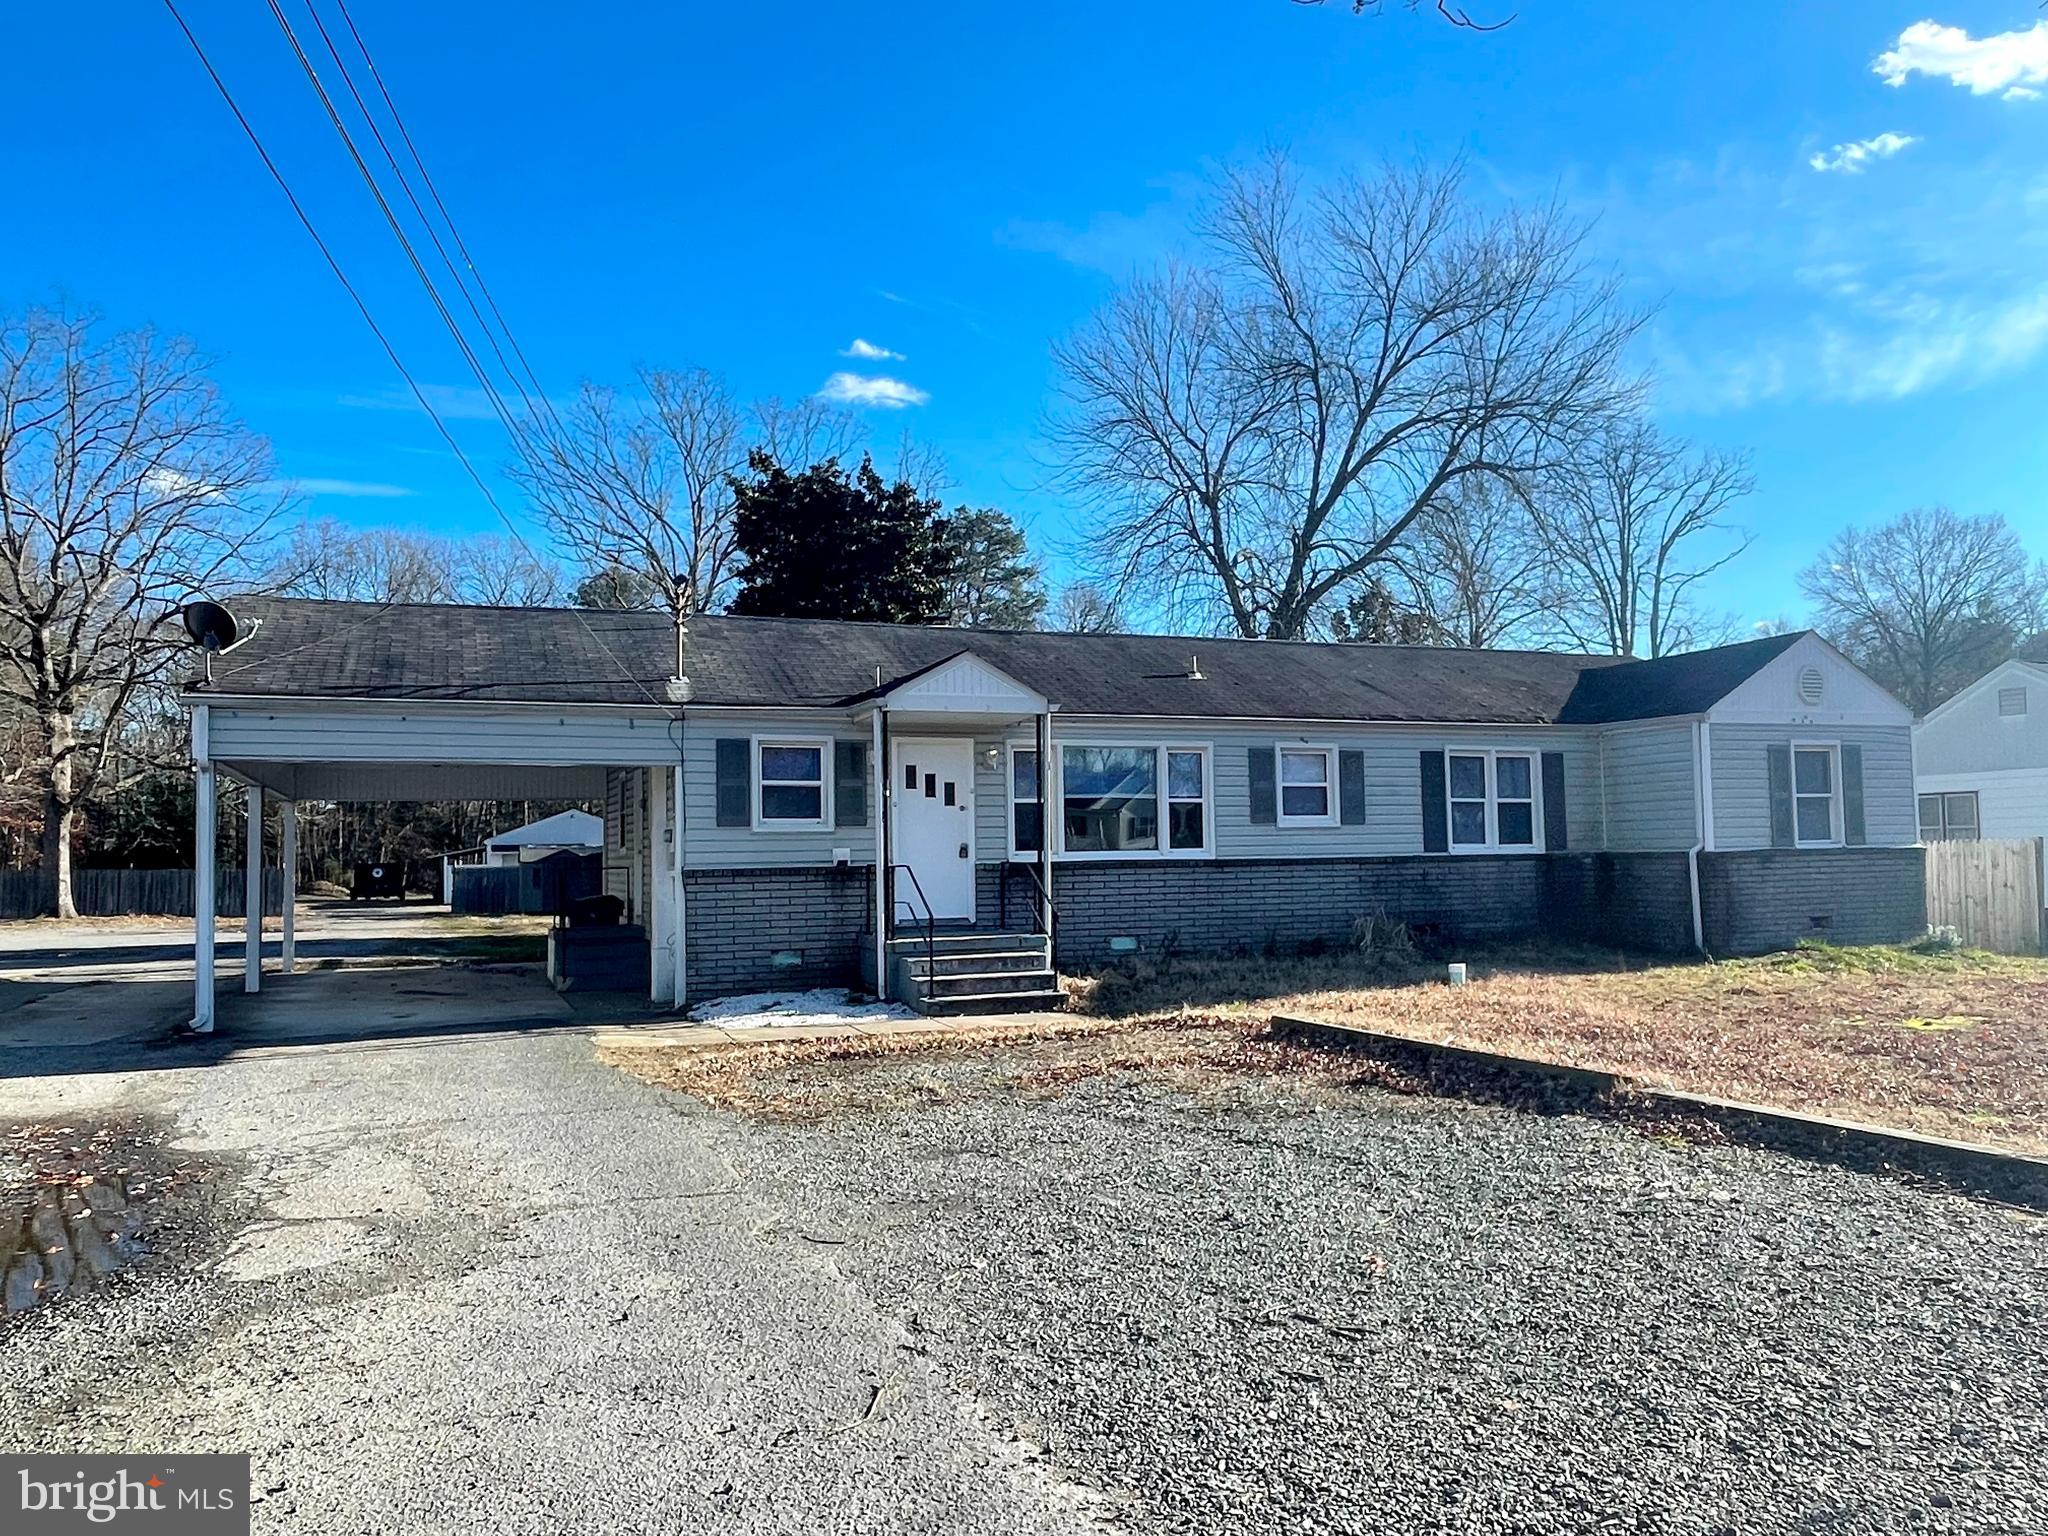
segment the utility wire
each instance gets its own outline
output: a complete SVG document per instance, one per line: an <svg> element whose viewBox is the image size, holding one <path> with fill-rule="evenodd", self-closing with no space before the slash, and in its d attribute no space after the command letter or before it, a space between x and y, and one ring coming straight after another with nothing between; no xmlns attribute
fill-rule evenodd
<svg viewBox="0 0 2048 1536"><path fill-rule="evenodd" d="M558 431L567 432L560 418L462 238L434 182L348 8L345 0L335 0L335 4L359 52L430 198L445 223L456 248L519 363Z"/></svg>
<svg viewBox="0 0 2048 1536"><path fill-rule="evenodd" d="M521 455L532 462L533 453L516 418L489 372L485 369L431 277L410 238L347 127L336 104L302 46L278 0L267 0L267 5L363 181L443 323Z"/></svg>
<svg viewBox="0 0 2048 1536"><path fill-rule="evenodd" d="M525 408L527 422L539 423L540 410L499 342L497 332L487 320L443 242L434 220L430 217L392 149L320 15L314 0L306 0L306 9L344 85L390 167L400 187L463 300ZM367 63L370 58L358 34L357 43ZM451 219L448 223L450 234L458 240ZM374 63L369 64L371 76L376 79ZM388 92L383 98L390 107ZM396 126L403 132L402 120ZM418 164L416 151L412 158Z"/></svg>
<svg viewBox="0 0 2048 1536"><path fill-rule="evenodd" d="M162 2L299 221L391 363L431 422L518 546L537 563L541 559L517 527L407 367L323 237L173 0ZM573 609L586 633L611 660L621 676L632 682L651 703L666 707L598 634L580 610Z"/></svg>

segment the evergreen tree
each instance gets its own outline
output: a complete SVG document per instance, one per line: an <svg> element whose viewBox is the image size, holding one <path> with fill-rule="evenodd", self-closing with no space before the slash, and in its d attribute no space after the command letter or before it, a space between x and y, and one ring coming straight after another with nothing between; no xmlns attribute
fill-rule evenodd
<svg viewBox="0 0 2048 1536"><path fill-rule="evenodd" d="M887 487L866 456L852 478L830 458L794 475L758 449L749 455L749 477L733 480L735 543L741 559L738 593L729 610L735 614L933 624L947 620L952 557L938 500L922 498L907 481Z"/></svg>
<svg viewBox="0 0 2048 1536"><path fill-rule="evenodd" d="M977 628L1034 629L1040 626L1048 601L1039 566L1030 559L1024 534L1008 516L994 508L970 508L962 505L946 519L944 540L949 552L948 621L955 626Z"/></svg>

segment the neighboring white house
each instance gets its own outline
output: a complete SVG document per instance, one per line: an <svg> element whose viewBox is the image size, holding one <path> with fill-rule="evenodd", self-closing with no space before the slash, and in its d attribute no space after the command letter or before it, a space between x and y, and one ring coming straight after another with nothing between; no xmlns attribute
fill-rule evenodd
<svg viewBox="0 0 2048 1536"><path fill-rule="evenodd" d="M579 810L570 810L551 815L494 836L481 845L443 855L442 901L452 901L453 873L456 867L504 867L540 859L562 851L602 854L604 841L604 822L598 815Z"/></svg>
<svg viewBox="0 0 2048 1536"><path fill-rule="evenodd" d="M1915 726L1914 737L1919 830L1923 841L2038 838L2048 835L2048 665L2013 659L2003 663L1937 707Z"/></svg>

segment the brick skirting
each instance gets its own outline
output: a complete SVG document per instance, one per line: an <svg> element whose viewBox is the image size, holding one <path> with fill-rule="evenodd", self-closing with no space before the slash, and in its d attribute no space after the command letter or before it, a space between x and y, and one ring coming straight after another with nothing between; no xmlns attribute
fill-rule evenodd
<svg viewBox="0 0 2048 1536"><path fill-rule="evenodd" d="M1786 948L1805 937L1843 944L1890 943L1912 938L1925 931L1925 853L1918 847L1901 848L1780 849L1708 853L1700 855L1702 908L1707 951L1717 955L1755 954Z"/></svg>
<svg viewBox="0 0 2048 1536"><path fill-rule="evenodd" d="M1683 852L1393 857L1325 860L1131 860L1063 862L1055 866L1059 964L1081 970L1133 953L1111 941L1134 940L1138 954L1247 951L1284 953L1348 940L1358 918L1383 911L1445 944L1542 936L1579 939L1649 952L1686 953L1693 948L1688 860ZM858 984L871 945L869 868L687 871L689 988L695 998L761 989ZM1714 955L1760 954L1813 936L1847 944L1908 940L1924 929L1924 858L1920 848L1706 852L1699 860L1705 945ZM979 925L996 925L1001 866L990 863L976 869ZM1012 927L1030 927L1028 888L1019 880L1012 888Z"/></svg>
<svg viewBox="0 0 2048 1536"><path fill-rule="evenodd" d="M870 866L735 870L689 870L685 872L687 979L690 996L698 999L751 991L858 984L863 949L871 943L869 920L873 874Z"/></svg>

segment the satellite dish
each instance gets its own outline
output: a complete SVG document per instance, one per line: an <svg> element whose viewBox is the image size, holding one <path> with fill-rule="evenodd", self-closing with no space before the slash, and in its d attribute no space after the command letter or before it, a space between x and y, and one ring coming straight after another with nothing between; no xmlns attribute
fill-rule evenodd
<svg viewBox="0 0 2048 1536"><path fill-rule="evenodd" d="M182 610L183 625L193 641L208 653L218 653L232 647L240 636L240 625L225 607L212 601L200 600L186 604Z"/></svg>

